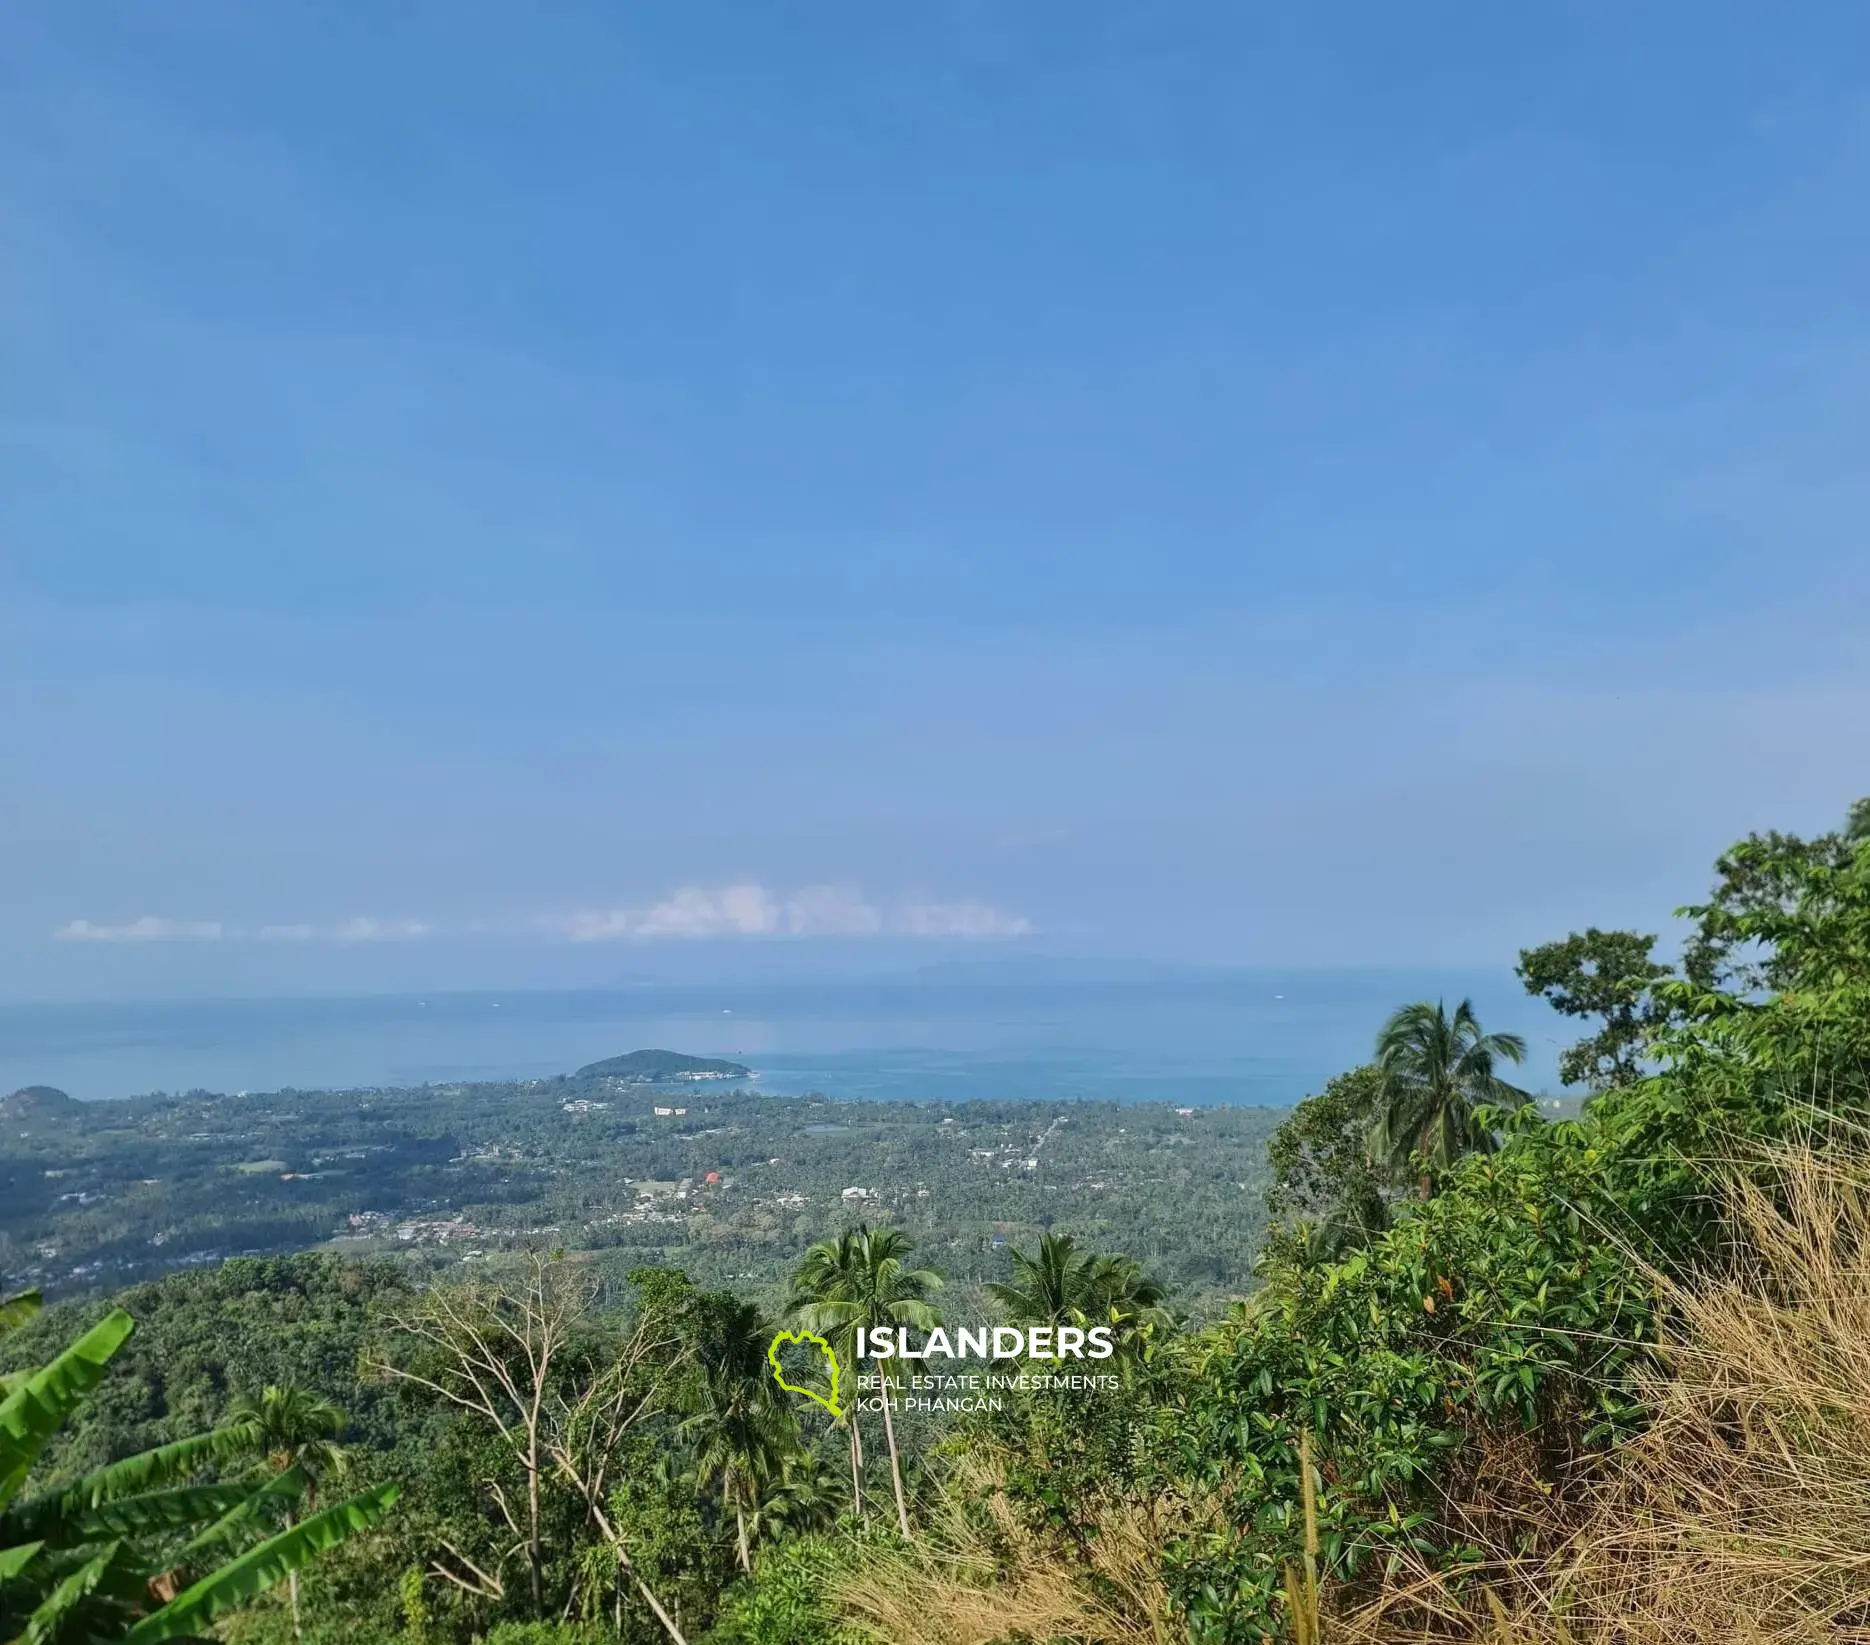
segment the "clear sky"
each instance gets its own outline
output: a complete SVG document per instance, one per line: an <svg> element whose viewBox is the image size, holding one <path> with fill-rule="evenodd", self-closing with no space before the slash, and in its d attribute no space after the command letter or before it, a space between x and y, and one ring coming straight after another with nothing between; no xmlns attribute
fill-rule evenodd
<svg viewBox="0 0 1870 1645"><path fill-rule="evenodd" d="M1586 921L1655 925L1705 886L1712 853L1750 826L1826 827L1870 776L1870 10L1860 5L849 3L91 0L5 8L0 42L0 996L597 980L764 957L803 968L1015 951L1214 962L1490 964Z"/></svg>

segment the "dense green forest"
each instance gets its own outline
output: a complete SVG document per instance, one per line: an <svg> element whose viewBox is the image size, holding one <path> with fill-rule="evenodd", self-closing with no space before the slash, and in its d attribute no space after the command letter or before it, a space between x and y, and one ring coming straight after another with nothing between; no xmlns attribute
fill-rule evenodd
<svg viewBox="0 0 1870 1645"><path fill-rule="evenodd" d="M751 1177L783 1112L795 1163L803 1136L829 1137L840 1201L775 1226L759 1279L744 1283L545 1232L466 1265L302 1252L173 1272L119 1294L138 1329L33 1460L36 1501L114 1461L218 1431L235 1450L277 1413L327 1401L343 1419L277 1423L271 1463L316 1491L300 1510L394 1486L398 1498L211 1626L229 1640L531 1645L710 1640L716 1645L1036 1645L1056 1641L1850 1639L1870 1627L1867 1368L1870 1230L1870 803L1831 835L1753 835L1723 855L1676 966L1643 933L1586 931L1524 951L1520 976L1586 1031L1567 1065L1591 1090L1577 1118L1550 1120L1513 1080L1524 1048L1455 1001L1405 1002L1372 1032L1372 1053L1272 1129L1263 1176L1220 1194L1212 1116L1129 1110L1049 1134L1063 1182L1143 1161L1215 1214L1190 1240L1256 1238L1254 1284L1223 1316L1191 1320L1167 1252L1110 1239L1111 1226L1023 1213L1004 1251L984 1241L1017 1184L1044 1207L1044 1174L973 1159L977 1148L1032 1149L1055 1109L1001 1120L967 1109L817 1118L751 1095L698 1097L679 1134L617 1108L567 1114L581 1084L500 1096L525 1160L569 1158L587 1129L642 1140L661 1183ZM897 1377L895 1396L827 1405L780 1391L766 1356L779 1324L820 1333L848 1356L857 1328L923 1333L974 1321L1112 1332L1108 1385L1084 1386L1071 1360L1001 1361L994 1397L948 1415L918 1410L909 1379L939 1362L846 1362ZM299 1161L269 1098L242 1145L290 1170L367 1133L358 1093L324 1110L294 1094ZM0 1362L17 1375L112 1317L103 1298L72 1296L0 1339ZM230 1098L124 1108L125 1126L186 1134L231 1119ZM406 1108L392 1122L434 1152L435 1201L472 1151ZM968 1233L946 1233L893 1160L970 1204ZM224 1182L225 1149L200 1155L204 1180ZM67 1637L117 1637L105 1623L73 1622Z"/></svg>
<svg viewBox="0 0 1870 1645"><path fill-rule="evenodd" d="M778 1303L795 1256L814 1241L866 1220L902 1226L959 1283L1005 1277L1008 1248L1054 1228L1137 1255L1178 1286L1186 1307L1219 1311L1248 1288L1261 1226L1264 1147L1280 1116L1271 1110L1110 1104L841 1102L765 1095L734 1083L739 1065L638 1052L549 1080L356 1091L167 1096L82 1104L43 1090L0 1099L0 1276L56 1294L92 1292L237 1255L271 1255L323 1246L360 1258L389 1253L433 1273L508 1258L531 1242L595 1253L616 1285L637 1266L680 1266L705 1285L729 1285Z"/></svg>

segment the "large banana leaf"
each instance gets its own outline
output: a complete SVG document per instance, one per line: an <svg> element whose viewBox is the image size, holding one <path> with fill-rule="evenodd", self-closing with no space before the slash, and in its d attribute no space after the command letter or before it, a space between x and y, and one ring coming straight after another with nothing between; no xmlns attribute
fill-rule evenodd
<svg viewBox="0 0 1870 1645"><path fill-rule="evenodd" d="M165 1444L97 1469L68 1487L60 1494L73 1501L92 1507L122 1495L147 1491L193 1473L209 1461L223 1461L251 1452L254 1443L251 1429L238 1423Z"/></svg>
<svg viewBox="0 0 1870 1645"><path fill-rule="evenodd" d="M94 1558L65 1577L33 1611L19 1637L16 1645L51 1645L67 1634L86 1639L98 1631L101 1615L115 1614L126 1618L145 1581L123 1543L115 1542L106 1545Z"/></svg>
<svg viewBox="0 0 1870 1645"><path fill-rule="evenodd" d="M241 1532L260 1519L271 1507L296 1500L306 1488L307 1477L302 1466L295 1464L253 1492L180 1550L176 1557L177 1565L187 1565L209 1550L236 1538Z"/></svg>
<svg viewBox="0 0 1870 1645"><path fill-rule="evenodd" d="M135 1329L128 1313L115 1309L56 1359L0 1402L0 1508L12 1502L41 1451L71 1412L78 1407L102 1377L110 1360Z"/></svg>
<svg viewBox="0 0 1870 1645"><path fill-rule="evenodd" d="M48 1546L70 1547L117 1538L141 1538L197 1528L214 1522L245 1503L254 1493L251 1485L213 1484L177 1488L118 1499L86 1511L48 1530Z"/></svg>
<svg viewBox="0 0 1870 1645"><path fill-rule="evenodd" d="M14 1546L0 1547L0 1585L13 1580L22 1573L44 1546L39 1542L31 1542Z"/></svg>
<svg viewBox="0 0 1870 1645"><path fill-rule="evenodd" d="M243 1428L230 1427L172 1442L98 1469L65 1487L15 1503L0 1514L0 1543L44 1537L63 1547L70 1545L71 1537L60 1528L76 1524L90 1511L131 1495L139 1496L193 1473L205 1463L236 1456L250 1448L251 1438ZM210 1509L202 1518L223 1512L225 1505Z"/></svg>
<svg viewBox="0 0 1870 1645"><path fill-rule="evenodd" d="M263 1593L316 1556L377 1522L397 1499L400 1487L387 1483L343 1502L272 1538L199 1581L129 1630L121 1645L153 1645L159 1641L201 1634L215 1617Z"/></svg>
<svg viewBox="0 0 1870 1645"><path fill-rule="evenodd" d="M0 1549L0 1586L17 1580L41 1550L53 1556L61 1549L83 1548L88 1553L107 1541L119 1550L106 1568L93 1560L67 1577L44 1603L40 1631L74 1628L83 1634L102 1624L111 1635L123 1632L141 1607L143 1583L161 1571L199 1565L201 1556L240 1538L242 1533L265 1525L266 1512L299 1498L308 1482L302 1469L295 1466L261 1484L200 1486L120 1499L56 1524L52 1544L36 1542ZM153 1568L148 1562L152 1538L158 1547L166 1533L198 1525L211 1518L209 1528ZM7 1614L21 1619L20 1601L29 1606L35 1602L15 1589L0 1604L0 1638L8 1637ZM116 1576L115 1586L99 1600L96 1583L106 1573ZM99 1614L99 1603L116 1615ZM56 1566L44 1580L58 1575Z"/></svg>

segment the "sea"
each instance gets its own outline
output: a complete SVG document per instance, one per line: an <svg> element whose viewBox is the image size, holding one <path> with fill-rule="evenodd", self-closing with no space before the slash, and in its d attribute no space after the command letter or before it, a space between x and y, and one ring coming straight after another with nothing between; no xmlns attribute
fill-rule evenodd
<svg viewBox="0 0 1870 1645"><path fill-rule="evenodd" d="M639 1048L731 1058L751 1066L760 1089L854 1100L1074 1099L1286 1107L1367 1057L1384 1016L1409 999L1471 997L1485 1027L1525 1034L1530 1054L1518 1081L1535 1090L1556 1090L1556 1053L1577 1031L1521 991L1511 974L1386 970L1186 971L1125 977L1025 979L913 976L848 982L656 983L609 989L0 1005L0 1093L38 1083L89 1101L159 1092L349 1089L545 1077Z"/></svg>

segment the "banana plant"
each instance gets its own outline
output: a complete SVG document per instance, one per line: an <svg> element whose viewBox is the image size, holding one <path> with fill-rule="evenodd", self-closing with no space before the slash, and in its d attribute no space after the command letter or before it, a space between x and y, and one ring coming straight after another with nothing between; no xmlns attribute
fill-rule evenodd
<svg viewBox="0 0 1870 1645"><path fill-rule="evenodd" d="M199 1483L202 1473L251 1453L253 1436L239 1423L170 1443L95 1470L74 1482L36 1492L29 1489L32 1470L65 1421L86 1401L135 1327L128 1313L116 1308L44 1368L15 1379L0 1400L0 1639L22 1645L142 1645L202 1635L214 1619L270 1589L326 1550L378 1522L397 1498L397 1486L382 1484L276 1532L272 1526L305 1492L308 1478L296 1465L267 1476L248 1470L228 1481Z"/></svg>

